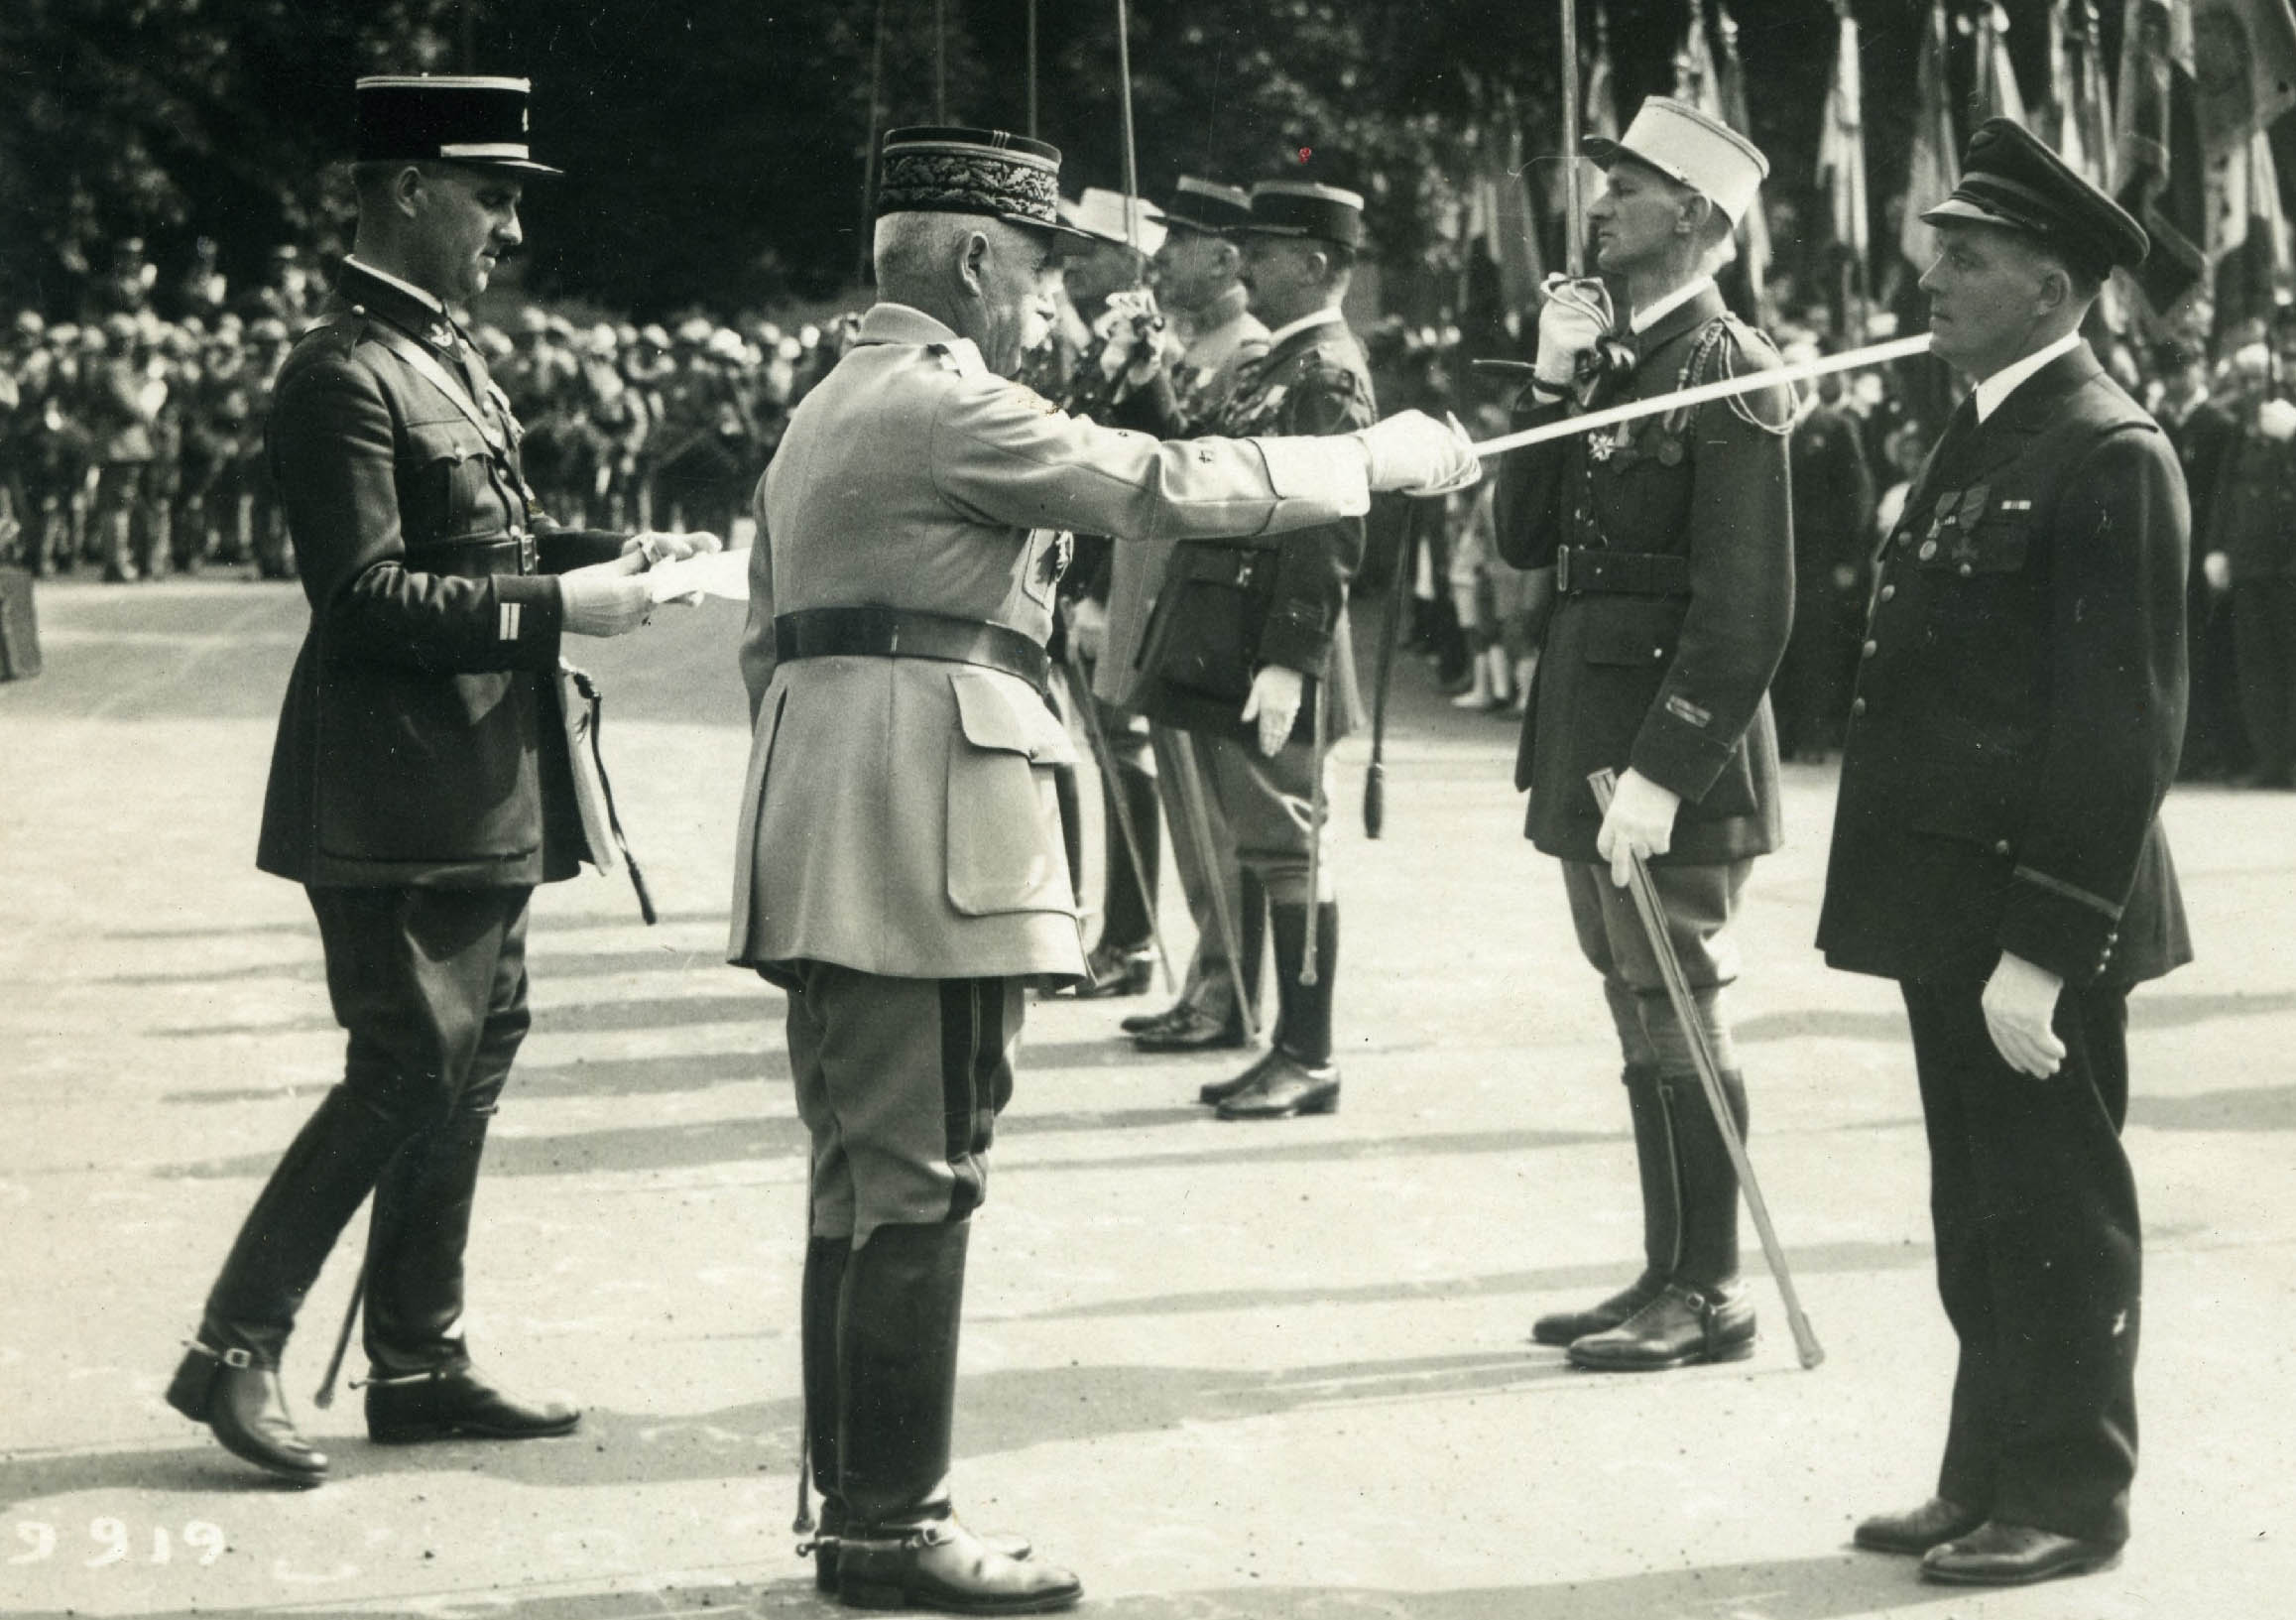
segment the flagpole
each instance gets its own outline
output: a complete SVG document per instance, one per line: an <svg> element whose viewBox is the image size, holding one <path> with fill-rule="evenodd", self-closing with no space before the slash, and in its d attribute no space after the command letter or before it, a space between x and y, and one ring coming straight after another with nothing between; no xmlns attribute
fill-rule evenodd
<svg viewBox="0 0 2296 1620"><path fill-rule="evenodd" d="M1578 45L1577 0L1559 0L1561 25L1563 148L1565 163L1566 219L1565 224L1566 271L1573 280L1584 277L1585 269L1582 233L1582 182L1579 141L1582 118Z"/></svg>

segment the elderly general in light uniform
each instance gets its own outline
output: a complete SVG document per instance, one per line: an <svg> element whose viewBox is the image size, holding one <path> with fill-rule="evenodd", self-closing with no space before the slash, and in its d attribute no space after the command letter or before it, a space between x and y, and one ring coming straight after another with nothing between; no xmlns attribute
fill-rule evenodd
<svg viewBox="0 0 2296 1620"><path fill-rule="evenodd" d="M1460 438L1420 416L1346 438L1164 442L1068 418L1009 378L1049 304L1043 279L1056 251L1057 151L998 131L897 130L885 138L875 250L880 301L863 319L855 346L797 410L760 491L750 618L741 660L756 719L739 834L730 953L788 991L787 1047L814 1158L801 1326L812 1478L825 1498L816 1576L849 1604L1010 1613L1067 1605L1081 1590L1069 1572L988 1547L953 1519L946 1481L968 1218L983 1197L993 1119L1009 1098L1027 984L1081 976L1085 967L1050 777L1072 746L1045 701L1045 641L1069 529L1125 538L1269 534L1366 510L1370 490L1440 483L1472 459Z"/></svg>

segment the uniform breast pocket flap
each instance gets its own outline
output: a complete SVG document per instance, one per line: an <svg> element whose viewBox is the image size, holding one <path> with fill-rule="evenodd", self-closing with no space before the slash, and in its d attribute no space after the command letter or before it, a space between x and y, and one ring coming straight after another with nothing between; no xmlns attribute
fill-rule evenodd
<svg viewBox="0 0 2296 1620"><path fill-rule="evenodd" d="M1077 755L1062 726L1040 699L1005 677L965 672L951 676L960 735L951 739L946 788L947 894L956 910L971 917L1023 911L1072 911L1074 895L1066 865L1053 767L1075 763Z"/></svg>
<svg viewBox="0 0 2296 1620"><path fill-rule="evenodd" d="M403 460L402 501L410 490L426 510L401 515L409 543L491 530L500 514L489 469L490 446L474 427L458 420L406 424L407 447Z"/></svg>

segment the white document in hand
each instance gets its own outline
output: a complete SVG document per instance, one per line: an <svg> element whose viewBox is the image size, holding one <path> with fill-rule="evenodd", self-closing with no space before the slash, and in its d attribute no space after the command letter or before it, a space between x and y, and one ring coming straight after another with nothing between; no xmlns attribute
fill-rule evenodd
<svg viewBox="0 0 2296 1620"><path fill-rule="evenodd" d="M748 548L732 551L702 554L691 558L659 562L646 572L651 601L659 603L684 597L713 596L746 601L749 595L748 573L751 554Z"/></svg>

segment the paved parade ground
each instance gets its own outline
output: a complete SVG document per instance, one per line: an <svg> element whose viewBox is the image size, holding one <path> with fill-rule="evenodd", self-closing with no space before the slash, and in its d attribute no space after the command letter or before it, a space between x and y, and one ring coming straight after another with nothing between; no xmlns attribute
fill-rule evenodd
<svg viewBox="0 0 2296 1620"><path fill-rule="evenodd" d="M1598 982L1576 955L1556 872L1521 840L1510 722L1452 711L1415 664L1400 670L1385 840L1361 836L1362 738L1341 750L1340 1112L1276 1125L1218 1124L1191 1099L1234 1056L1146 1060L1114 1036L1141 1001L1036 1004L974 1245L957 1426L957 1505L977 1528L1020 1531L1085 1578L1088 1613L1157 1620L1236 1616L1827 1620L1869 1615L2259 1620L2296 1613L2296 796L2180 789L2166 810L2201 961L2133 999L2131 1143L2149 1239L2134 1538L2119 1570L2018 1592L1973 1595L1916 1581L1910 1561L1849 1551L1854 1520L1927 1495L1942 1434L1953 1345L1932 1288L1922 1125L1894 987L1827 972L1811 947L1834 785L1831 769L1788 768L1788 849L1755 869L1737 1011L1753 1099L1752 1153L1828 1360L1802 1372L1772 1287L1756 1281L1765 1336L1752 1362L1652 1376L1586 1375L1527 1339L1534 1314L1608 1293L1639 1267L1632 1151ZM734 656L741 610L716 602L622 642L568 644L608 690L605 750L664 921L644 929L625 883L589 876L537 897L532 949L536 1019L494 1135L471 1251L471 1341L481 1366L521 1392L566 1391L588 1408L574 1437L522 1444L369 1445L354 1391L323 1412L310 1406L356 1268L352 1242L328 1266L287 1360L291 1402L336 1471L316 1492L276 1489L160 1399L236 1222L341 1061L304 898L251 864L273 719L305 614L295 587L212 580L142 587L41 586L45 676L0 688L0 1614L405 1614L581 1620L740 1611L827 1612L791 1550L804 1169L775 991L720 961L746 726ZM1175 951L1188 935L1175 887L1164 906Z"/></svg>

